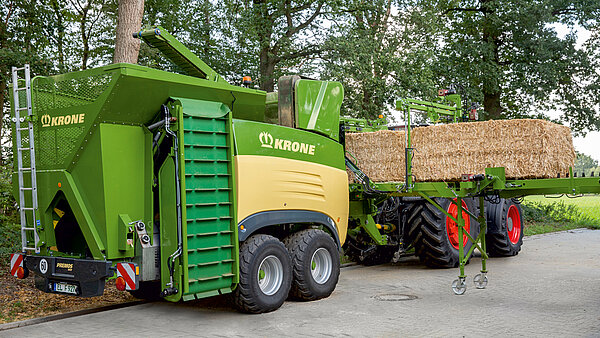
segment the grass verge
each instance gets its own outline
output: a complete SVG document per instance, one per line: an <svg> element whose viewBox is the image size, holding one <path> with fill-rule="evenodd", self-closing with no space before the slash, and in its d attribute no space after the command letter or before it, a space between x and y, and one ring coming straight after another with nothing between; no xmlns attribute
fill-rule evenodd
<svg viewBox="0 0 600 338"><path fill-rule="evenodd" d="M565 197L557 198L546 198L542 196L532 196L526 198L522 205L525 224L525 235L530 235L581 228L583 227L595 229L600 229L600 196L585 196L578 198L569 198Z"/></svg>

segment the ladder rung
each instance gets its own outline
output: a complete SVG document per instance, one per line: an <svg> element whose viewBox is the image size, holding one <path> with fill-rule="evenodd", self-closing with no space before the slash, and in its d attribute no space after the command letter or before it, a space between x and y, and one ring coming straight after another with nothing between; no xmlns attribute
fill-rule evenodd
<svg viewBox="0 0 600 338"><path fill-rule="evenodd" d="M27 69L27 67L22 67L20 68L15 68L12 70L16 72Z"/></svg>
<svg viewBox="0 0 600 338"><path fill-rule="evenodd" d="M18 149L19 151L28 150L30 151L32 149L29 147L19 147Z"/></svg>
<svg viewBox="0 0 600 338"><path fill-rule="evenodd" d="M20 111L28 110L30 108L26 107L24 107L20 108L14 109Z"/></svg>
<svg viewBox="0 0 600 338"><path fill-rule="evenodd" d="M20 171L31 171L31 168L21 168Z"/></svg>
<svg viewBox="0 0 600 338"><path fill-rule="evenodd" d="M20 188L20 190L33 190L33 188Z"/></svg>
<svg viewBox="0 0 600 338"><path fill-rule="evenodd" d="M25 227L20 229L28 231L32 231L36 230L35 228Z"/></svg>
<svg viewBox="0 0 600 338"><path fill-rule="evenodd" d="M19 130L29 130L29 127L24 127L26 128L16 128Z"/></svg>
<svg viewBox="0 0 600 338"><path fill-rule="evenodd" d="M15 88L15 91L20 91L28 89L25 87L21 87L23 88Z"/></svg>
<svg viewBox="0 0 600 338"><path fill-rule="evenodd" d="M32 211L35 210L34 208L24 207L20 209L24 210L28 210Z"/></svg>

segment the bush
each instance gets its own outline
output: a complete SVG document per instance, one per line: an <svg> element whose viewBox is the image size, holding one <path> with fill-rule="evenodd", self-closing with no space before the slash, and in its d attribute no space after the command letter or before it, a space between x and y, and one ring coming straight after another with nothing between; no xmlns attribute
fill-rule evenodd
<svg viewBox="0 0 600 338"><path fill-rule="evenodd" d="M7 258L9 254L21 251L20 225L13 223L2 223L0 226L0 265L7 262Z"/></svg>
<svg viewBox="0 0 600 338"><path fill-rule="evenodd" d="M550 203L545 203L525 201L522 205L524 218L526 223L557 223L584 226L600 226L600 222L583 213L581 209L575 205L566 203L561 201Z"/></svg>
<svg viewBox="0 0 600 338"><path fill-rule="evenodd" d="M11 178L12 168L10 164L5 164L0 166L0 265L8 261L6 258L8 254L19 251L21 246L20 234L19 215L16 207L16 203L12 194L12 190Z"/></svg>

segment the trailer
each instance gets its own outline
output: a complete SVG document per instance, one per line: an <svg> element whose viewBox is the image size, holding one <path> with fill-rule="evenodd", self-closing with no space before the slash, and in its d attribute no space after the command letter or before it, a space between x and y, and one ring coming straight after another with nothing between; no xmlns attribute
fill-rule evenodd
<svg viewBox="0 0 600 338"><path fill-rule="evenodd" d="M101 296L107 279L116 279L117 288L140 298L160 298L174 302L228 294L240 311L259 313L277 310L288 297L308 301L328 297L337 286L341 250L365 264L392 260L413 248L427 266L459 267L460 273L452 288L459 295L466 290L464 267L476 247L482 254L482 269L475 281L478 288L487 285L486 259L491 255L517 255L522 239L520 206L510 198L532 194L568 193L600 193L600 183L596 177L534 180L506 180L503 168L490 168L462 182L413 182L409 155L405 182L374 183L345 155L344 134L386 128L386 123L339 117L344 90L340 82L310 80L297 76L280 77L276 94L230 84L160 26L133 35L158 49L182 71L182 75L130 64L116 64L60 75L31 77L28 66L12 69L11 110L13 120L14 192L20 205L22 252L11 255L11 273L21 279L32 273L40 291L84 297ZM416 109L435 114L451 113L463 119L463 108L402 100L397 106L407 114ZM348 184L347 168L359 183ZM411 153L410 138L404 151Z"/></svg>

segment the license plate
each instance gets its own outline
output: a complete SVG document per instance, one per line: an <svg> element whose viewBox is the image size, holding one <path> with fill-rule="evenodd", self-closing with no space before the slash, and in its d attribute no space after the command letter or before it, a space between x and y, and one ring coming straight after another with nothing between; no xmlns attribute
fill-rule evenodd
<svg viewBox="0 0 600 338"><path fill-rule="evenodd" d="M54 291L57 292L71 294L77 295L77 286L75 285L70 284L66 283L54 283Z"/></svg>

